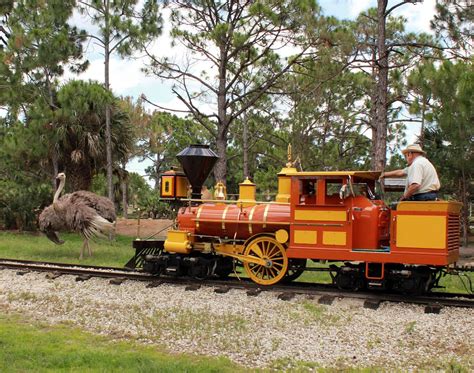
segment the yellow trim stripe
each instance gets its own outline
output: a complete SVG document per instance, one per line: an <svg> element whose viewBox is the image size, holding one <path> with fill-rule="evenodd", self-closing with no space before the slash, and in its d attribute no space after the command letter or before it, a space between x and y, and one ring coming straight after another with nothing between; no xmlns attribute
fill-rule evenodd
<svg viewBox="0 0 474 373"><path fill-rule="evenodd" d="M346 234L345 232L325 231L323 233L323 244L326 245L334 245L345 246L346 244Z"/></svg>
<svg viewBox="0 0 474 373"><path fill-rule="evenodd" d="M249 220L249 234L253 234L253 232L251 220L253 219L253 215L255 210L258 205L254 205L256 206L253 206L250 212L248 222Z"/></svg>
<svg viewBox="0 0 474 373"><path fill-rule="evenodd" d="M200 229L199 228L199 220L202 210L202 209L204 205L200 205L197 212L196 217L196 221L195 219L196 225L196 230Z"/></svg>
<svg viewBox="0 0 474 373"><path fill-rule="evenodd" d="M271 205L269 204L267 204L264 211L263 217L264 225L263 223L263 228L267 227L266 226L266 223L268 216L269 209Z"/></svg>
<svg viewBox="0 0 474 373"><path fill-rule="evenodd" d="M319 221L347 221L347 211L316 210L311 210L306 209L302 210L295 210L295 220Z"/></svg>
<svg viewBox="0 0 474 373"><path fill-rule="evenodd" d="M316 244L317 240L317 231L296 230L294 232L294 243L297 244Z"/></svg>
<svg viewBox="0 0 474 373"><path fill-rule="evenodd" d="M256 221L252 221L252 225L258 224L265 225L263 224L270 225L274 225L289 226L291 222L271 221L264 221L254 220ZM205 223L222 223L222 219L206 219L204 218L199 220L199 222ZM301 224L299 225L306 226L336 226L338 227L343 225L341 224L319 224L321 225L315 224ZM229 223L242 224L248 224L248 221L236 220L226 220L225 224ZM194 218L193 221L196 221L196 218Z"/></svg>
<svg viewBox="0 0 474 373"><path fill-rule="evenodd" d="M222 230L225 230L225 220L228 210L229 209L231 205L227 205L224 210L222 216Z"/></svg>
<svg viewBox="0 0 474 373"><path fill-rule="evenodd" d="M462 203L453 201L401 201L397 206L397 211L430 212L446 212L455 214L459 213L462 207Z"/></svg>

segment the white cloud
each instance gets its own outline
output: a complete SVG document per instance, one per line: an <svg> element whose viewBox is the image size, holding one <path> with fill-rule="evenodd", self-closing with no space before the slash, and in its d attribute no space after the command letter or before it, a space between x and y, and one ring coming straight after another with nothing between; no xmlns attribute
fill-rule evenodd
<svg viewBox="0 0 474 373"><path fill-rule="evenodd" d="M430 32L430 22L435 12L436 0L424 0L415 4L405 4L397 8L393 11L393 15L400 16L404 16L407 20L407 27L408 31L419 32ZM377 7L377 2L374 0L349 0L347 1L337 1L338 5L337 12L340 13L340 18L344 18L355 19L362 12L372 7ZM387 9L389 9L400 2L402 0L389 0L388 3ZM331 6L335 6L332 3Z"/></svg>
<svg viewBox="0 0 474 373"><path fill-rule="evenodd" d="M113 92L119 95L127 95L129 91L135 88L148 85L149 84L148 80L149 80L141 70L141 63L135 62L137 61L120 59L117 57L112 57L110 61L110 84ZM101 59L96 59L91 61L90 65L87 71L79 75L78 78L87 80L89 79L104 82L104 61Z"/></svg>
<svg viewBox="0 0 474 373"><path fill-rule="evenodd" d="M373 0L350 0L352 1L348 1L349 5L349 18L354 19L352 18L357 18L358 15L362 12L372 7L376 6L376 5ZM343 6L343 4L341 4L341 9ZM343 11L342 9L341 12Z"/></svg>
<svg viewBox="0 0 474 373"><path fill-rule="evenodd" d="M423 2L414 4L406 4L398 8L394 11L394 15L399 15L404 16L407 20L407 27L408 31L417 32L424 32L428 33L431 32L430 23L435 13L436 0L424 0Z"/></svg>

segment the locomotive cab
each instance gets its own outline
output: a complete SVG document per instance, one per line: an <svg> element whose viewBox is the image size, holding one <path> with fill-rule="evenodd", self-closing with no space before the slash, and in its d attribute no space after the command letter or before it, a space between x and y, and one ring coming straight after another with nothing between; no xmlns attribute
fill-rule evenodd
<svg viewBox="0 0 474 373"><path fill-rule="evenodd" d="M373 191L379 175L377 172L354 172L299 172L292 176L292 188L290 205L292 221L290 225L290 246L288 250L288 257L318 259L341 260L341 252L359 250L370 251L384 251L389 250L389 224L390 218L389 209L382 200L377 199Z"/></svg>

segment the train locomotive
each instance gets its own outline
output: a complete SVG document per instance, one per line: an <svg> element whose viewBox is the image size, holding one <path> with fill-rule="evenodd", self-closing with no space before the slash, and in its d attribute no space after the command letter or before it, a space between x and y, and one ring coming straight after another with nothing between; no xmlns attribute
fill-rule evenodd
<svg viewBox="0 0 474 373"><path fill-rule="evenodd" d="M353 290L373 288L411 293L426 292L437 286L440 278L459 258L460 226L459 217L462 204L452 201L414 202L399 202L395 209L391 209L375 194L380 172L364 171L298 171L290 161L278 174L278 193L274 201L260 202L256 200L256 185L247 179L239 185L239 199L231 201L226 199L225 187L220 183L216 187L213 199L201 201L201 188L218 157L207 145L192 145L177 155L186 175L174 172L162 174L161 197L170 200L181 200L184 204L178 211L174 229L167 231L167 237L153 240L134 240L136 255L127 265L132 267L143 266L143 271L158 275L189 276L200 279L211 277L225 277L235 271L236 264L243 266L248 277L258 285L270 285L295 279L308 269L311 262L329 263L332 280L339 288ZM191 199L184 197L188 181L192 189Z"/></svg>

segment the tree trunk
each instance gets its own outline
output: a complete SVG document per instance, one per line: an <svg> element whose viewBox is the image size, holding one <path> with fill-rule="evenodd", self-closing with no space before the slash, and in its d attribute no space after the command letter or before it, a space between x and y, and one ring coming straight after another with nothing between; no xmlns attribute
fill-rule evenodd
<svg viewBox="0 0 474 373"><path fill-rule="evenodd" d="M421 147L425 146L424 145L424 137L425 121L426 107L427 101L426 103L426 98L425 94L423 94L422 99L423 99L422 112L421 123L420 132L419 141L418 141Z"/></svg>
<svg viewBox="0 0 474 373"><path fill-rule="evenodd" d="M127 219L128 217L128 207L127 184L126 179L124 179L121 181L122 193L123 212L123 218Z"/></svg>
<svg viewBox="0 0 474 373"><path fill-rule="evenodd" d="M87 190L91 190L90 189L92 182L92 175L90 167L84 165L72 163L68 165L66 172L66 178L67 176L66 184L70 191Z"/></svg>
<svg viewBox="0 0 474 373"><path fill-rule="evenodd" d="M372 140L371 155L370 153L371 159L371 169L374 170L376 169L375 152L377 140L376 141L377 135L376 117L377 107L376 105L377 101L377 91L376 93L377 85L371 87L370 94L371 106L369 112L369 122L372 134ZM375 47L372 52L372 61L373 61L371 77L376 83L377 79L377 74L378 70L376 66L377 56Z"/></svg>
<svg viewBox="0 0 474 373"><path fill-rule="evenodd" d="M53 170L53 188L55 191L56 187L56 176L58 175L59 171L59 164L58 157L59 159L58 153L56 149L56 143L53 145L55 145L52 150L51 158ZM49 78L46 72L45 73L46 77L47 75L47 81L46 79L48 90L48 98L50 107L53 112L56 110L56 105L55 107L53 92ZM57 124L51 123L54 127Z"/></svg>
<svg viewBox="0 0 474 373"><path fill-rule="evenodd" d="M107 103L105 110L106 130L105 134L106 140L106 158L107 162L106 166L107 180L107 193L110 200L114 201L113 174L112 148L111 129L111 116L110 107ZM104 76L105 84L105 89L110 90L109 74L110 54L109 49L110 45L109 32L109 1L106 1L105 23L104 44L104 60L105 78Z"/></svg>
<svg viewBox="0 0 474 373"><path fill-rule="evenodd" d="M462 238L461 236L462 245L468 247L469 225L469 208L470 200L467 191L468 180L466 180L464 170L462 170L462 177L460 181L460 187L461 201L463 205L461 212L461 224L462 224L461 228Z"/></svg>
<svg viewBox="0 0 474 373"><path fill-rule="evenodd" d="M243 119L243 145L242 143L243 149L243 173L244 179L250 177L249 172L249 167L248 146L248 117L246 113L245 112Z"/></svg>
<svg viewBox="0 0 474 373"><path fill-rule="evenodd" d="M214 174L217 182L222 182L226 185L227 162L226 151L228 126L226 94L226 56L225 47L223 44L220 48L219 82L218 92L217 96L218 124L216 141L217 153L219 157L214 168Z"/></svg>
<svg viewBox="0 0 474 373"><path fill-rule="evenodd" d="M158 193L160 193L160 173L161 163L160 156L158 153L156 156L156 160L154 161L153 170L153 174L149 176L155 181L154 187L154 190Z"/></svg>
<svg viewBox="0 0 474 373"><path fill-rule="evenodd" d="M57 153L55 149L53 149L52 156L53 177L52 181L53 189L54 190L56 190L57 187L56 182L56 176L58 175L59 171L58 157Z"/></svg>
<svg viewBox="0 0 474 373"><path fill-rule="evenodd" d="M386 162L387 134L387 106L388 72L388 58L386 44L386 34L385 13L387 5L387 0L378 0L378 7L377 11L378 17L378 38L377 42L378 50L378 57L377 61L378 69L378 76L376 90L377 94L375 126L376 127L375 142L375 151L373 164L375 170L382 171L385 167Z"/></svg>
<svg viewBox="0 0 474 373"><path fill-rule="evenodd" d="M226 154L227 140L227 136L224 132L222 128L219 128L217 139L216 137L217 154L219 157L214 167L214 175L217 182L222 182L226 185L227 161Z"/></svg>
<svg viewBox="0 0 474 373"><path fill-rule="evenodd" d="M123 216L126 220L128 217L128 174L126 170L126 161L122 162L122 169L120 173L121 177L121 181L122 197L123 212Z"/></svg>

